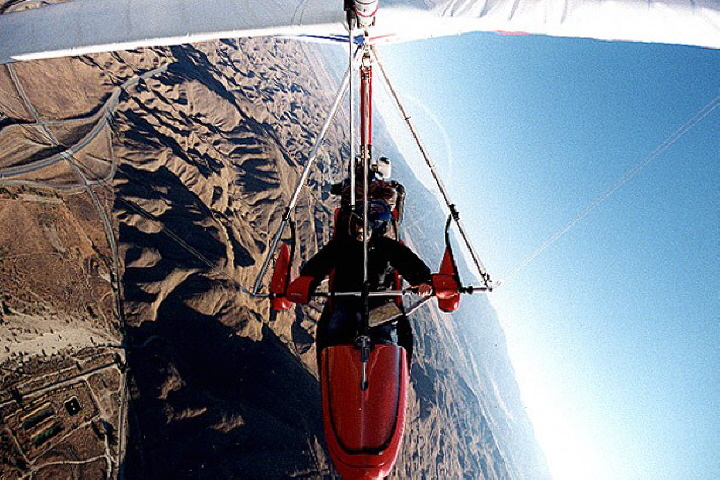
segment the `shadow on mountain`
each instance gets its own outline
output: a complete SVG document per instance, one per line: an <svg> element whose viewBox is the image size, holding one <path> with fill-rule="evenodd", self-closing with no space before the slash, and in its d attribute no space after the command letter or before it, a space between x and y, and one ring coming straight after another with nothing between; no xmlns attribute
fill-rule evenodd
<svg viewBox="0 0 720 480"><path fill-rule="evenodd" d="M268 326L262 326L262 340L256 341L237 335L236 330L223 324L215 317L203 314L187 306L184 301L212 288L212 281L196 273L171 292L159 307L156 321L145 321L140 326L127 329L127 344L141 346L129 349L127 358L131 380L128 451L124 468L126 478L286 478L289 472L317 473L317 462L313 455L315 442L321 437L321 413L317 381L288 350Z"/></svg>
<svg viewBox="0 0 720 480"><path fill-rule="evenodd" d="M163 166L155 171L139 170L125 163L118 173L117 191L115 209L120 214L119 241L125 247L124 301L130 306L125 339L130 388L128 449L123 469L125 478L140 479L228 478L263 479L316 476L324 463L315 458L323 435L318 382L258 314L245 307L235 307L230 288L218 288L217 267L228 261L226 247L219 234L220 225L211 221L214 212L172 172ZM253 264L252 257L239 241L231 241L236 265Z"/></svg>

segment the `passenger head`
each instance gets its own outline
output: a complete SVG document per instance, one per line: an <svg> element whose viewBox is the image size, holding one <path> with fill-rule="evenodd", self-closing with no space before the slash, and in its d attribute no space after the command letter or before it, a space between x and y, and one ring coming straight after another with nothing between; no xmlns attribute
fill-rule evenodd
<svg viewBox="0 0 720 480"><path fill-rule="evenodd" d="M386 157L380 157L377 161L377 175L383 180L388 180L391 176L391 165L390 160Z"/></svg>

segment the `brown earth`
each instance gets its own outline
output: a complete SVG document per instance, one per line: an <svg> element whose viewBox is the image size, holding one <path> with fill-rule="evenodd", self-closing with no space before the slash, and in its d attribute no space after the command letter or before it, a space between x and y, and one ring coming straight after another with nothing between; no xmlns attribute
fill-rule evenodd
<svg viewBox="0 0 720 480"><path fill-rule="evenodd" d="M2 469L12 479L33 472L39 476L157 478L332 478L322 435L314 340L321 304L272 313L266 300L247 295L339 85L330 63L337 57L323 47L284 40L261 38L88 56L0 67L0 163L1 169L32 165L78 143L103 117L97 114L116 92L121 92L112 119L85 148L58 163L0 180L0 321L4 324L0 334ZM547 478L547 473L519 399L500 328L485 297L474 297L454 319L426 307L413 317L416 340L406 438L392 478ZM347 156L345 110L332 124L293 217L297 223L298 265L328 240L333 202L328 186L341 178L340 164ZM406 227L415 247L429 259L440 259L442 216L434 200L398 161L394 169L410 191ZM38 426L18 421L46 405L54 412ZM379 131L377 146L394 158L399 157L391 141ZM84 404L80 418L62 412L73 396ZM438 227L430 227L418 219L436 215ZM152 75L127 84L148 71Z"/></svg>

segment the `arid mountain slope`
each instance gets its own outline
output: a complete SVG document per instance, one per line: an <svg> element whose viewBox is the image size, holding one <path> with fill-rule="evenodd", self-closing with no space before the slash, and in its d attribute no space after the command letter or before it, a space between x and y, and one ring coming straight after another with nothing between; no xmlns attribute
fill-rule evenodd
<svg viewBox="0 0 720 480"><path fill-rule="evenodd" d="M33 271L2 264L4 323L18 310L20 278L42 279L63 268L53 258L85 260L85 279L105 278L104 306L92 306L92 312L104 312L103 347L87 345L116 353L129 394L114 397L120 408L111 435L94 433L87 444L104 442L108 458L123 458L119 468L106 468L101 476L136 478L318 478L333 477L322 436L319 391L316 376L314 334L321 303L272 313L267 300L248 296L269 244L328 112L339 81L334 73L337 55L320 46L279 39L252 39L108 54L18 65L0 72L0 88L9 93L0 122L0 169L14 174L1 179L12 213L2 224L22 222L31 241L14 243L7 255L72 250L78 255L44 255ZM451 318L425 306L413 318L416 346L407 434L393 478L547 478L547 472L521 405L499 325L484 296L465 301L466 309ZM297 266L328 240L335 201L328 187L343 176L339 166L348 156L346 111L342 110L331 126L293 217L297 225ZM376 142L378 151L396 159L395 170L409 192L406 222L408 238L434 268L440 259L443 221L438 205L406 168L378 120ZM23 395L12 394L18 383L16 374L4 376L3 436L19 439L23 429L11 415L28 415ZM19 477L32 468L55 473L3 439L4 468ZM73 285L59 291L39 286L32 289L34 297L65 311L75 304L62 293L72 292L86 303L93 296ZM93 475L93 457L76 452L63 460L74 460L71 475ZM44 212L65 208L63 227L38 220ZM37 309L34 318L22 317L22 328L38 328L51 314ZM77 95L62 90L76 75L84 78ZM86 316L77 314L68 322L74 328L88 328ZM48 165L38 163L61 152L71 152ZM65 446L57 435L44 445ZM7 338L7 348L19 349L17 339ZM42 197L42 213L31 199ZM5 363L16 372L18 363ZM43 89L54 78L57 85Z"/></svg>

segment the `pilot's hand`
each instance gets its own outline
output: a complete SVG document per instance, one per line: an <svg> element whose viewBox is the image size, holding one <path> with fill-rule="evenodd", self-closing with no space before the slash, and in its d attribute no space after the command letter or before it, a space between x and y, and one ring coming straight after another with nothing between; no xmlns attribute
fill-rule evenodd
<svg viewBox="0 0 720 480"><path fill-rule="evenodd" d="M421 283L416 287L418 294L425 297L433 294L433 288L430 284L426 283Z"/></svg>

